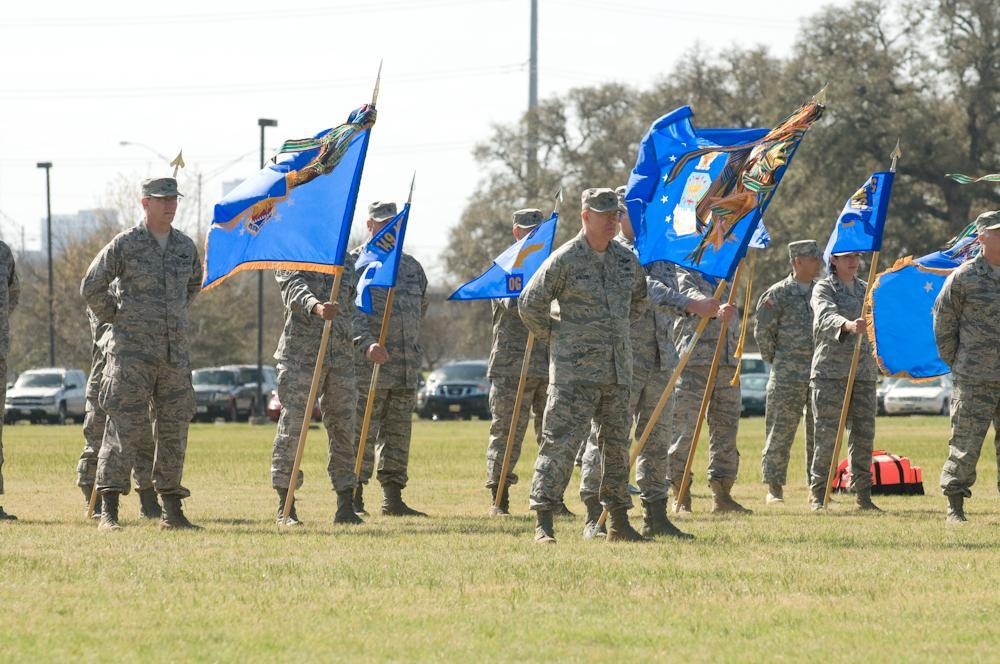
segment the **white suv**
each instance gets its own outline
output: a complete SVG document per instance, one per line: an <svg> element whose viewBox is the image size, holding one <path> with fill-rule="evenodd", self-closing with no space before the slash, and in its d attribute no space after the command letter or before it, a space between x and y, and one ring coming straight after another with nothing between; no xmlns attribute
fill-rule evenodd
<svg viewBox="0 0 1000 664"><path fill-rule="evenodd" d="M28 370L20 374L12 387L7 390L5 403L4 422L10 424L20 419L28 419L34 423L45 421L58 424L63 424L72 419L82 423L85 415L85 395L87 376L81 370L61 368L41 368Z"/></svg>

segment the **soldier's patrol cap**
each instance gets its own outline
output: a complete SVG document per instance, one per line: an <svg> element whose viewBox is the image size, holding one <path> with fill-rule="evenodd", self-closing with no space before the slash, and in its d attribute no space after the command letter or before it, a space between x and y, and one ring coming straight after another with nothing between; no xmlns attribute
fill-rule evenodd
<svg viewBox="0 0 1000 664"><path fill-rule="evenodd" d="M620 202L614 190L607 188L589 188L582 191L581 201L582 209L588 209L597 212L623 211L623 207Z"/></svg>
<svg viewBox="0 0 1000 664"><path fill-rule="evenodd" d="M368 213L370 218L376 222L380 222L391 219L397 215L397 205L393 202L389 202L375 201L368 205Z"/></svg>
<svg viewBox="0 0 1000 664"><path fill-rule="evenodd" d="M543 213L538 209L522 209L514 212L512 216L513 225L524 229L533 228L543 222Z"/></svg>
<svg viewBox="0 0 1000 664"><path fill-rule="evenodd" d="M975 222L978 233L981 233L987 230L991 230L1000 229L1000 210L995 210L982 213L977 218Z"/></svg>
<svg viewBox="0 0 1000 664"><path fill-rule="evenodd" d="M177 182L175 178L171 177L163 177L159 178L151 178L147 179L142 182L142 197L154 197L158 198L184 196L177 190Z"/></svg>
<svg viewBox="0 0 1000 664"><path fill-rule="evenodd" d="M789 258L792 260L797 257L814 257L821 258L822 254L815 240L802 240L789 243L788 248Z"/></svg>

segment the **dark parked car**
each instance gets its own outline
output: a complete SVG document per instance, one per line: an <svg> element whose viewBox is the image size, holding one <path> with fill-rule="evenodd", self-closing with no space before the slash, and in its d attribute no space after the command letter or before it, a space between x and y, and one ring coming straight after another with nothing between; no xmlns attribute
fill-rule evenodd
<svg viewBox="0 0 1000 664"><path fill-rule="evenodd" d="M741 416L761 415L765 414L766 390L769 375L756 373L744 374L741 373L740 377L741 393Z"/></svg>
<svg viewBox="0 0 1000 664"><path fill-rule="evenodd" d="M245 420L252 414L256 412L257 386L257 364L240 364L238 365L225 365L219 368L233 371L237 373L237 389L234 394L236 405L236 415L238 419ZM266 407L271 393L276 387L276 368L267 364L262 366L263 377L261 392L263 402Z"/></svg>
<svg viewBox="0 0 1000 664"><path fill-rule="evenodd" d="M491 383L487 377L487 361L483 360L451 362L429 373L424 385L419 389L417 396L416 411L421 418L440 419L454 417L470 419L474 416L484 419L490 419L488 397Z"/></svg>
<svg viewBox="0 0 1000 664"><path fill-rule="evenodd" d="M237 415L236 396L238 388L237 379L239 374L232 370L220 368L205 368L192 371L192 384L195 392L196 410L193 420L211 421L220 416L229 422L235 420Z"/></svg>

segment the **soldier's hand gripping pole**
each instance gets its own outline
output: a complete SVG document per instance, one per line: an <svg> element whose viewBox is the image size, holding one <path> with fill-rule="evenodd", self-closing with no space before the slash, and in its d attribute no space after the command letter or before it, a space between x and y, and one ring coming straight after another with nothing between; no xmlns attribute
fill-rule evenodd
<svg viewBox="0 0 1000 664"><path fill-rule="evenodd" d="M332 323L332 319L324 322L319 348L304 412L303 422L300 430L297 448L291 472L286 499L283 507L281 523L285 523L290 515L294 501L294 495L298 482L298 476L307 436L317 394L324 360L328 345ZM343 276L343 269L342 265L335 275L329 299L330 302L334 302L338 296Z"/></svg>
<svg viewBox="0 0 1000 664"><path fill-rule="evenodd" d="M527 373L534 344L534 334L529 331L522 363L518 386L513 409L513 414L507 438L495 500L495 507L499 508L502 501L509 469L519 416L522 405Z"/></svg>
<svg viewBox="0 0 1000 664"><path fill-rule="evenodd" d="M379 372L381 364L375 363L373 369L362 422L354 472L359 482L370 424ZM388 325L393 303L395 287L388 289L387 297L383 315L378 343L384 348L389 328Z"/></svg>
<svg viewBox="0 0 1000 664"><path fill-rule="evenodd" d="M691 472L699 438L711 399L726 338L727 330L727 319L721 318L720 331L704 392L683 473L674 506L676 513L684 501L688 491L690 490ZM731 287L727 303L731 305L734 303L743 266L742 261L738 266Z"/></svg>
<svg viewBox="0 0 1000 664"><path fill-rule="evenodd" d="M690 359L695 347L711 319L707 317L702 317L689 344L682 354L649 419L635 446L630 453L629 472L634 467L638 457L640 455L672 394L677 381ZM727 283L725 280L721 280L713 294L713 298L719 299L725 291ZM598 520L598 525L603 526L609 514L605 508Z"/></svg>

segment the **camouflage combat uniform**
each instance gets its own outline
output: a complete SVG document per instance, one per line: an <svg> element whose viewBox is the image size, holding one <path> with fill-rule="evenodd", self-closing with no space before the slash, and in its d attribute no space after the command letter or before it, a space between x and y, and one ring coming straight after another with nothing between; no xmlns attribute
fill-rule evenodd
<svg viewBox="0 0 1000 664"><path fill-rule="evenodd" d="M806 476L808 482L814 445L812 406L810 396L810 375L813 352L812 328L813 318L810 300L814 283L803 284L790 275L763 292L757 304L754 333L762 358L773 365L767 384L765 425L766 440L762 456L762 477L765 484L786 484L790 450L805 408Z"/></svg>
<svg viewBox="0 0 1000 664"><path fill-rule="evenodd" d="M971 487L976 479L976 467L982 444L992 420L996 427L1000 422L1000 307L1000 267L990 265L982 255L956 269L947 279L934 305L934 331L940 357L951 366L954 385L951 407L951 434L948 458L942 469L940 484L945 495L971 496ZM997 438L1000 453L1000 432Z"/></svg>
<svg viewBox="0 0 1000 664"><path fill-rule="evenodd" d="M498 487L507 440L513 418L513 412L528 334L527 328L520 319L516 297L492 300L493 340L487 374L491 382L489 401L492 416L486 458L486 488ZM522 442L527 428L529 413L533 410L536 441L541 442L542 421L547 395L549 354L547 340L535 338L529 363L521 407L513 442L506 485L511 486L519 481L514 469L520 455Z"/></svg>
<svg viewBox="0 0 1000 664"><path fill-rule="evenodd" d="M812 295L814 351L810 375L813 407L815 445L811 472L810 487L814 496L824 491L828 477L856 339L856 334L842 332L842 324L861 318L867 283L857 278L848 286L832 274L816 282ZM850 459L851 487L855 492L866 491L871 487L871 467L877 405L876 390L877 368L867 335L863 335L847 422L849 428L848 453Z"/></svg>
<svg viewBox="0 0 1000 664"><path fill-rule="evenodd" d="M428 283L422 265L412 256L404 252L400 261L385 346L390 358L380 367L360 478L361 483L367 483L373 473L376 452L378 456L377 478L381 485L391 484L402 488L406 486L413 411L424 351L419 342L421 322L427 310L428 300L426 293ZM356 417L355 454L360 441L360 431L372 375L373 364L364 357L366 347L360 346L356 357L356 371L358 386ZM374 313L366 316L367 322L365 336L378 340L388 289L370 288ZM359 248L351 252L356 256L361 252Z"/></svg>
<svg viewBox="0 0 1000 664"><path fill-rule="evenodd" d="M96 477L98 457L102 444L107 417L98 403L100 388L106 363L105 346L111 334L111 325L100 322L89 308L87 313L92 335L92 365L85 391L85 415L83 429L85 444L77 465L77 487L92 487ZM155 452L153 437L153 425L150 421L150 427L136 431L139 435L136 442L135 464L132 470L133 480L137 491L152 489L152 471Z"/></svg>
<svg viewBox="0 0 1000 664"><path fill-rule="evenodd" d="M737 447L737 436L741 407L741 391L739 385L731 385L737 365L734 355L739 339L739 322L735 319L726 326L726 336L718 366L718 371L706 416L709 429L709 460L707 473L709 481L735 480L738 474L740 456ZM721 329L721 317L709 321L676 385L674 396L673 442L668 455L668 480L674 484L681 483L717 343ZM715 289L699 272L677 269L681 294L691 298L711 298ZM686 349L693 337L701 317L687 316L678 320L675 329L675 342L678 350Z"/></svg>
<svg viewBox="0 0 1000 664"><path fill-rule="evenodd" d="M632 353L632 379L630 387L629 410L637 438L643 433L679 359L672 338L676 316L684 315L685 308L692 299L679 293L675 265L660 261L643 267L650 306L630 327ZM667 461L671 438L674 398L670 398L636 462L636 480L644 503L667 499ZM596 425L592 425L582 458L580 496L584 502L597 494L600 484L601 471ZM634 244L621 234L614 240L630 251L634 251Z"/></svg>
<svg viewBox="0 0 1000 664"><path fill-rule="evenodd" d="M628 506L629 388L632 378L632 352L628 326L641 316L647 304L645 274L633 253L612 240L603 256L591 249L582 232L546 259L519 297L520 316L530 331L550 344L549 388L543 421L543 431L531 487L530 508L548 513L559 506L570 478L577 449L594 421L598 429L597 441L602 457L603 474L598 492L601 501L610 511ZM550 314L551 302L558 301L559 314Z"/></svg>
<svg viewBox="0 0 1000 664"><path fill-rule="evenodd" d="M9 317L18 304L20 288L13 255L8 245L0 240L0 380L0 397L6 397L7 371L7 358L10 342L10 332ZM0 417L0 495L4 494L4 488L2 470L4 460L3 453L2 431L3 421Z"/></svg>
<svg viewBox="0 0 1000 664"><path fill-rule="evenodd" d="M274 489L287 489L306 411L312 412L311 405L306 405L325 320L311 312L316 305L328 301L335 276L315 272L278 270L275 274L285 307L285 324L274 357L278 364L277 391L282 408L274 441L271 468L271 482ZM340 289L335 300L341 308L333 320L317 393L328 438L328 472L334 491L352 490L357 482L354 473L357 388L355 378L355 343L365 348L377 341L368 331L366 317L354 305L358 275L354 269L355 257L347 254ZM303 473L298 472L297 487L302 485Z"/></svg>
<svg viewBox="0 0 1000 664"><path fill-rule="evenodd" d="M150 425L150 406L155 424L156 457L152 468L153 485L159 495L183 498L191 494L181 483L189 423L196 409L190 373L188 341L188 311L191 301L201 290L202 265L193 241L174 227L170 230L164 250L143 222L121 233L105 246L90 265L81 285L81 293L96 316L112 326L105 351L107 355L98 401L108 418L98 462L96 482L100 493L129 493L129 472L135 464L136 449ZM115 278L118 282L115 296L108 290Z"/></svg>

